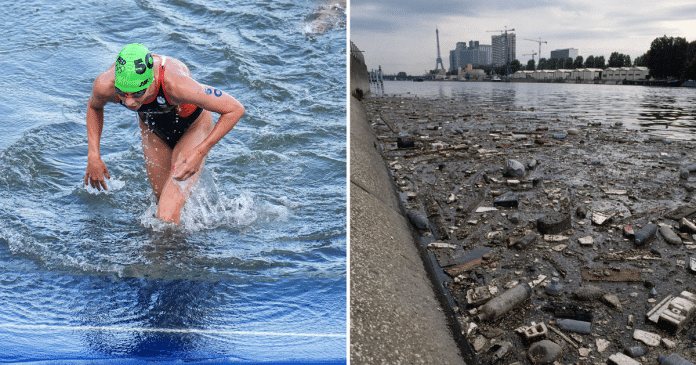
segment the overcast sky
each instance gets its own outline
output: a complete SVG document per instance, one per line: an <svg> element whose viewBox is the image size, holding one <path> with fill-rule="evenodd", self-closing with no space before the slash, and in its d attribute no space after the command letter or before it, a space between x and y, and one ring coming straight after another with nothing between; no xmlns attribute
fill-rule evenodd
<svg viewBox="0 0 696 365"><path fill-rule="evenodd" d="M449 69L449 51L454 49L457 42L478 41L482 44L491 44L491 36L502 34L497 30L516 29L516 57L524 66L531 57L531 53L539 51L539 42L524 39L547 41L541 44L541 57L549 59L551 50L570 48L578 49L578 54L584 58L603 55L607 61L612 51L628 54L632 60L648 51L653 40L664 35L685 38L689 42L696 40L696 0L637 0L627 1L605 0L542 0L535 1L491 0L350 0L350 39L364 54L368 69L376 69L380 64L385 73L391 74L404 71L415 76L435 68L437 53L435 28L439 29L441 57L445 68Z"/></svg>

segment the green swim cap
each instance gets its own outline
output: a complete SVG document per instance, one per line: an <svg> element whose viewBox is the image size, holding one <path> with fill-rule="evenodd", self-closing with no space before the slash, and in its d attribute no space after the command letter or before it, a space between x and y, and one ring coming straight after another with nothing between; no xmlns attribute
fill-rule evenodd
<svg viewBox="0 0 696 365"><path fill-rule="evenodd" d="M153 81L154 72L153 67L154 62L151 54L147 48L135 42L124 47L118 55L115 65L115 86L119 89L128 93L140 91L148 87Z"/></svg>

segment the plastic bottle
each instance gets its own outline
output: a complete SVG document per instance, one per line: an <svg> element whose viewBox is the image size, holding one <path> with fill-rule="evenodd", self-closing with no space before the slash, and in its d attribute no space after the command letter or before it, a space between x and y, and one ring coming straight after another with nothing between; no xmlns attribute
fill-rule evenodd
<svg viewBox="0 0 696 365"><path fill-rule="evenodd" d="M553 296L560 294L563 289L563 285L560 282L559 278L557 277L553 277L550 283L546 285L545 290L546 294Z"/></svg>
<svg viewBox="0 0 696 365"><path fill-rule="evenodd" d="M629 356L634 358L642 356L646 353L645 352L640 346L635 346L631 347L627 347L624 351L625 354Z"/></svg>
<svg viewBox="0 0 696 365"><path fill-rule="evenodd" d="M676 354L673 353L668 356L664 355L660 355L658 359L659 364L662 365L696 365L691 362L687 360Z"/></svg>
<svg viewBox="0 0 696 365"><path fill-rule="evenodd" d="M636 245L640 246L644 245L654 238L658 228L656 224L647 224L641 229L635 232L635 237L634 241Z"/></svg>
<svg viewBox="0 0 696 365"><path fill-rule="evenodd" d="M478 316L479 321L490 320L494 320L507 313L512 309L523 302L531 296L532 290L530 286L526 283L521 283L516 286L507 290L497 297L492 299L480 308Z"/></svg>
<svg viewBox="0 0 696 365"><path fill-rule="evenodd" d="M534 243L537 237L536 233L532 231L518 240L514 243L515 246L520 249L524 249L528 247L530 244Z"/></svg>
<svg viewBox="0 0 696 365"><path fill-rule="evenodd" d="M580 321L571 319L559 319L555 321L555 322L558 327L564 330L569 331L587 334L591 333L591 322Z"/></svg>

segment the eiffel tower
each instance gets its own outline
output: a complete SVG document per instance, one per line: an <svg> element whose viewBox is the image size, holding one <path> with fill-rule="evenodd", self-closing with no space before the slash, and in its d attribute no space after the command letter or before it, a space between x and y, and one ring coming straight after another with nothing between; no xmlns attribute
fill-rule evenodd
<svg viewBox="0 0 696 365"><path fill-rule="evenodd" d="M439 36L439 32L437 28L436 29L436 34L437 48L437 52L436 67L435 69L436 71L443 70L445 69L442 61L440 53ZM441 68L438 68L438 66L441 66Z"/></svg>

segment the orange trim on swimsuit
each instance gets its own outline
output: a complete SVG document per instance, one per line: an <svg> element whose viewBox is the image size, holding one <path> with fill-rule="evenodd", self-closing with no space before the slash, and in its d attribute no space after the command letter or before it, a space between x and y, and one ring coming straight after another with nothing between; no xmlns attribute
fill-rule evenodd
<svg viewBox="0 0 696 365"><path fill-rule="evenodd" d="M154 101L159 93L159 89L161 85L166 101L171 105L176 105L170 102L167 95L166 88L164 84L164 71L165 67L164 62L164 57L156 55L162 59L156 92L152 98L142 104L148 104ZM177 105L177 114L181 117L187 117L191 115L197 108L196 104L184 104L180 105Z"/></svg>

